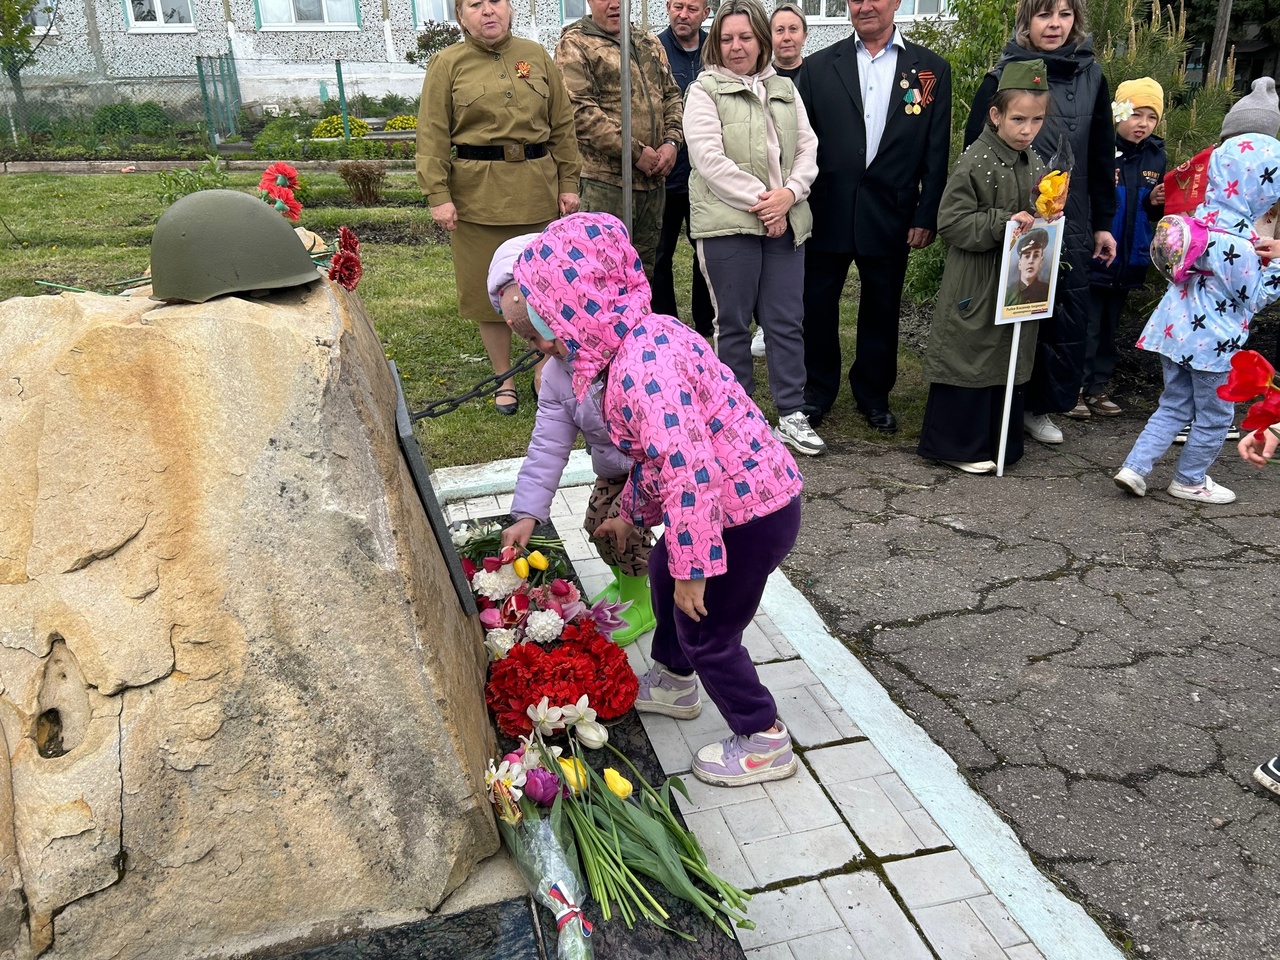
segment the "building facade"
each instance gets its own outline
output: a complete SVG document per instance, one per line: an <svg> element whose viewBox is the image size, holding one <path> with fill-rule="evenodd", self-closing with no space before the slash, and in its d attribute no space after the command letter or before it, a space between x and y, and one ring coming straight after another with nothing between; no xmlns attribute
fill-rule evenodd
<svg viewBox="0 0 1280 960"><path fill-rule="evenodd" d="M341 61L343 85L348 98L362 92L375 98L390 92L413 98L420 92L422 69L404 60L424 22L455 20L452 0L51 0L31 17L44 41L21 76L29 99L36 95L52 106L107 102L124 97L173 105L200 97L196 57L232 54L243 101L285 111L296 105L313 107L321 100L338 95L336 61ZM586 13L586 0L515 0L514 31L553 48L563 26ZM845 0L803 0L810 23L809 53L848 35L849 24ZM668 23L662 0L645 0L632 4L632 21L660 31ZM898 18L905 23L938 14L941 0L902 0Z"/></svg>

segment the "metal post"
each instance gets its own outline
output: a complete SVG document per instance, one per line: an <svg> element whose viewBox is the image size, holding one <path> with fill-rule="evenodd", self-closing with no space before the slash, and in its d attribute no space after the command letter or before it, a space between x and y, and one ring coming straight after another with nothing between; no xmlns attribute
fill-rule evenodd
<svg viewBox="0 0 1280 960"><path fill-rule="evenodd" d="M336 75L339 95L339 101L342 119L343 131L344 139L349 142L351 138L350 135L350 125L343 81L342 69L340 60L335 60Z"/></svg>
<svg viewBox="0 0 1280 960"><path fill-rule="evenodd" d="M209 95L206 84L204 65L202 57L197 57L197 71L202 93L202 98L211 145L215 151L218 145L209 99Z"/></svg>
<svg viewBox="0 0 1280 960"><path fill-rule="evenodd" d="M633 212L633 163L631 158L632 130L631 116L632 112L631 85L631 47L630 0L620 0L620 28L621 127L622 143L621 172L622 184L622 218L629 235L634 235L632 228Z"/></svg>
<svg viewBox="0 0 1280 960"><path fill-rule="evenodd" d="M228 136L235 135L236 131L234 111L230 89L230 81L229 72L225 59L230 59L224 55L217 58L218 69L223 91L223 100L227 121Z"/></svg>

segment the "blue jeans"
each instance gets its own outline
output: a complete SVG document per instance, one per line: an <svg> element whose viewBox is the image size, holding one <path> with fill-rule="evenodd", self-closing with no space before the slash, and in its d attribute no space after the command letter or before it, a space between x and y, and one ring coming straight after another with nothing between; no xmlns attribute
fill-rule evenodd
<svg viewBox="0 0 1280 960"><path fill-rule="evenodd" d="M1158 405L1125 460L1123 465L1146 477L1155 462L1163 456L1183 427L1192 424L1188 439L1178 459L1174 477L1177 483L1190 486L1202 485L1209 467L1218 456L1234 416L1234 404L1218 397L1216 388L1226 382L1229 373L1203 371L1185 368L1161 354L1165 386Z"/></svg>

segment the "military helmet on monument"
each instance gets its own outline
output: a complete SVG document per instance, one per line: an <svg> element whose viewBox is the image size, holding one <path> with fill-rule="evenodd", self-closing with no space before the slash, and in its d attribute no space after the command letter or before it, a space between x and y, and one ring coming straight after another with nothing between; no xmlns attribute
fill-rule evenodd
<svg viewBox="0 0 1280 960"><path fill-rule="evenodd" d="M306 284L320 279L320 275L296 233L271 206L250 195L230 190L204 190L180 198L161 216L154 231L151 244L152 299L201 303L224 294L266 291Z"/></svg>

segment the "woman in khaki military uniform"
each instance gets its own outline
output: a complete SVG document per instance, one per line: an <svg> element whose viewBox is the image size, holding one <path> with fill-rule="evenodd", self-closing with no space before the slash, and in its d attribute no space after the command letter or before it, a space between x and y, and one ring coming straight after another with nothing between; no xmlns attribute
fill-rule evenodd
<svg viewBox="0 0 1280 960"><path fill-rule="evenodd" d="M493 253L502 242L520 234L540 232L552 219L577 211L581 163L576 141L572 108L554 63L541 44L511 36L511 0L455 0L455 14L465 35L462 41L432 56L424 81L417 130L417 176L434 220L450 233L460 316L479 322L482 339L495 372L510 368L511 334L501 315L494 311L487 290L487 273ZM518 400L513 379L507 379L494 397L499 413L515 414Z"/></svg>

